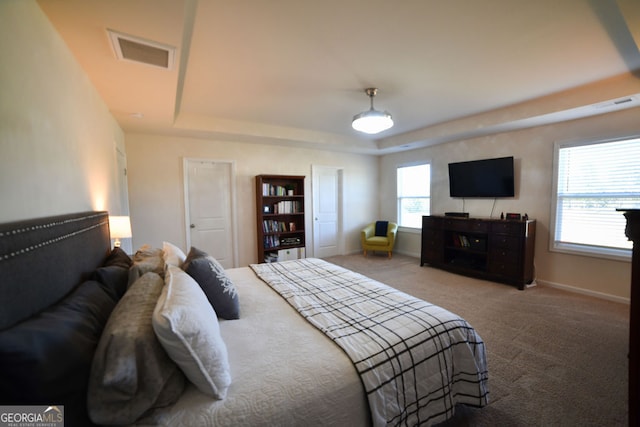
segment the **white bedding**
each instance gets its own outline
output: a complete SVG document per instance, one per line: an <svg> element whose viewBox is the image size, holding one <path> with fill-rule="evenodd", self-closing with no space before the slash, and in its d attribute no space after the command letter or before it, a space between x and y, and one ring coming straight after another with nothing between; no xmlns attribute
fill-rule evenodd
<svg viewBox="0 0 640 427"><path fill-rule="evenodd" d="M232 378L232 382L225 399L217 401L199 391L190 384L178 402L143 419L137 425L200 426L307 426L311 425L344 426L365 426L371 424L369 409L360 379L352 363L345 353L327 337L304 319L284 300L271 289L248 267L225 270L238 289L240 304L240 320L220 320L221 333L228 349Z"/></svg>
<svg viewBox="0 0 640 427"><path fill-rule="evenodd" d="M464 319L440 307L409 295L360 274L317 258L308 258L268 264L252 264L250 268L292 305L306 319L327 335L349 355L360 375L368 396L374 426L430 425L444 421L453 416L457 403L480 407L485 406L488 401L486 353L483 340Z"/></svg>

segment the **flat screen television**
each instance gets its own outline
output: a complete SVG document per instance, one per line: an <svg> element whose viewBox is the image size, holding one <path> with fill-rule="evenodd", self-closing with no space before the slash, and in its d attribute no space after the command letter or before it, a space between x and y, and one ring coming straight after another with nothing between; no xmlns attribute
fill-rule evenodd
<svg viewBox="0 0 640 427"><path fill-rule="evenodd" d="M493 198L514 197L515 193L514 174L514 157L505 157L453 163L448 164L449 173L450 196L462 198Z"/></svg>

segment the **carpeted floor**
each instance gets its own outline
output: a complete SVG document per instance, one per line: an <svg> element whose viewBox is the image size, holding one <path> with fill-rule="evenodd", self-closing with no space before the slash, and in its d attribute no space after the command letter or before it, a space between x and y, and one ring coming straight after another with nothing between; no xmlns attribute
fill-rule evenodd
<svg viewBox="0 0 640 427"><path fill-rule="evenodd" d="M622 426L628 425L627 396L629 306L539 285L519 292L516 287L466 277L419 265L418 258L396 255L390 261L385 255L357 254L326 258L326 260L366 275L410 294L441 306L465 318L478 332L486 344L489 367L490 405L481 409L458 407L455 418L442 425L447 427L470 426Z"/></svg>

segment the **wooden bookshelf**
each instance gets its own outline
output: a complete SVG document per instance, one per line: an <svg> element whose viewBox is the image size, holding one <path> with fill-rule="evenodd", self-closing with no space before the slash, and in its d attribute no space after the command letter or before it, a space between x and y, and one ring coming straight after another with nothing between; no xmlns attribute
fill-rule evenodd
<svg viewBox="0 0 640 427"><path fill-rule="evenodd" d="M296 250L303 252L305 245L305 215L304 176L274 175L257 175L256 180L256 203L258 263L278 261L278 253L283 250Z"/></svg>

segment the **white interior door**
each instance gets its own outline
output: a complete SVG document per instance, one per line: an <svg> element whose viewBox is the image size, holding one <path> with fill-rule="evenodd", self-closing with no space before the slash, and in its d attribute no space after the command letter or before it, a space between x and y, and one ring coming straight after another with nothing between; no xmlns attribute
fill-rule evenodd
<svg viewBox="0 0 640 427"><path fill-rule="evenodd" d="M235 226L233 219L234 195L234 170L232 162L194 159L185 159L185 193L186 201L187 243L188 247L193 246L206 252L218 260L224 268L236 267Z"/></svg>
<svg viewBox="0 0 640 427"><path fill-rule="evenodd" d="M342 187L342 169L333 167L317 166L312 166L313 234L314 257L322 258L341 254L342 230L342 205L341 201Z"/></svg>

